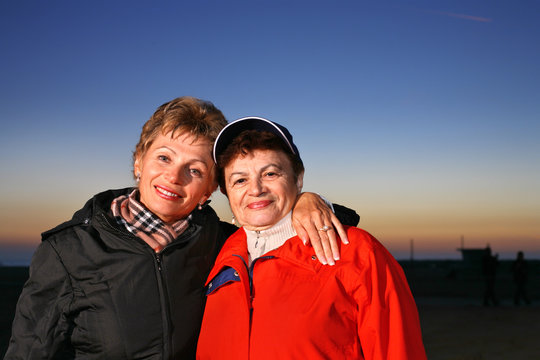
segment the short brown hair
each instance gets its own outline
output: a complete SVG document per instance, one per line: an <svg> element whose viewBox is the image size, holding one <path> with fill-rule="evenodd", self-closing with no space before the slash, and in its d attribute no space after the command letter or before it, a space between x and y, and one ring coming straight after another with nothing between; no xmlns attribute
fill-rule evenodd
<svg viewBox="0 0 540 360"><path fill-rule="evenodd" d="M245 130L238 135L225 149L219 156L217 160L218 166L218 183L222 192L226 193L224 170L226 166L239 156L245 156L257 150L269 150L280 151L285 153L291 164L294 176L295 183L304 169L303 164L299 157L291 151L290 147L280 138L274 134L266 131L249 130Z"/></svg>
<svg viewBox="0 0 540 360"><path fill-rule="evenodd" d="M150 147L158 135L171 132L173 136L185 133L195 134L195 138L202 137L207 138L212 144L221 130L221 129L227 125L227 121L221 111L210 102L192 97L184 96L172 100L160 106L143 126L139 141L136 146L133 156L133 161L143 156Z"/></svg>

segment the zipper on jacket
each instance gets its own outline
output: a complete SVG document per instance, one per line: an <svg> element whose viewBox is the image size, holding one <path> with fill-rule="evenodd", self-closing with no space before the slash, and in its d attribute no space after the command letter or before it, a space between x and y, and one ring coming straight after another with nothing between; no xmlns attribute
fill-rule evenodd
<svg viewBox="0 0 540 360"><path fill-rule="evenodd" d="M166 279L166 269L164 269L165 264L163 260L164 254L181 245L184 238L190 238L193 234L196 228L190 225L176 240L168 244L158 252L154 252L154 255L158 272L158 276L160 289L165 313L165 317L163 320L165 332L164 333L165 337L164 342L164 355L163 359L172 359L172 354L174 354L176 350L173 343L172 336L172 326L170 322L171 317L171 305L169 299L169 291Z"/></svg>
<svg viewBox="0 0 540 360"><path fill-rule="evenodd" d="M274 258L274 256L262 256L252 261L251 265L248 268L246 263L244 263L248 271L249 284L250 290L250 298L249 321L249 340L248 342L249 346L248 350L248 354L250 354L251 342L251 336L253 316L253 312L254 306L253 308L254 293L253 278L253 274L255 263L261 260L266 260Z"/></svg>
<svg viewBox="0 0 540 360"><path fill-rule="evenodd" d="M109 220L105 213L101 213L100 217L103 222L112 232L117 234L122 237L126 238L126 236L144 246L147 250L153 254L157 271L158 284L162 305L164 309L164 313L162 319L164 332L163 359L170 359L175 350L173 347L171 325L169 321L170 317L170 305L167 284L164 278L164 272L163 253L181 244L183 239L191 238L196 231L197 226L192 224L174 241L168 244L160 251L156 253L146 242L137 236L125 230L125 232L114 226Z"/></svg>
<svg viewBox="0 0 540 360"><path fill-rule="evenodd" d="M159 253L155 253L155 257L158 270L161 274L162 268L162 256L160 252Z"/></svg>
<svg viewBox="0 0 540 360"><path fill-rule="evenodd" d="M170 322L170 305L168 297L168 290L166 282L164 278L163 263L163 254L162 256L163 249L159 252L154 252L155 263L157 270L157 275L160 298L161 298L161 304L163 307L162 321L163 325L163 342L163 359L169 359L173 353L172 344L172 336Z"/></svg>

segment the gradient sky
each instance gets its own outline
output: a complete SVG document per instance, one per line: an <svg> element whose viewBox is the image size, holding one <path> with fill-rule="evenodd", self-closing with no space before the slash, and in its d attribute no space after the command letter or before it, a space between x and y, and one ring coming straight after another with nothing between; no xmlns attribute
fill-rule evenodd
<svg viewBox="0 0 540 360"><path fill-rule="evenodd" d="M0 169L0 262L17 263L40 242L40 233L71 217L95 192L132 185L131 155L143 124L159 105L176 97L190 95L210 100L231 120L248 115L264 116L287 126L294 136L307 168L304 191L317 191L331 200L355 209L361 216L360 226L375 235L397 258L408 258L412 238L416 258L457 258L462 236L466 247L490 247L504 258L513 258L519 249L528 257L540 257L540 1L274 1L40 1L0 1ZM213 204L223 218L230 218L224 198L215 194Z"/></svg>

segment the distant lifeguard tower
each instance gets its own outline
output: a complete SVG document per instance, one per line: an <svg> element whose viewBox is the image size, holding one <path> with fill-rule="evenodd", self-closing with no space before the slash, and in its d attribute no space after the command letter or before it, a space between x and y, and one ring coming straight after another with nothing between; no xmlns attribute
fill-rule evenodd
<svg viewBox="0 0 540 360"><path fill-rule="evenodd" d="M463 262L467 265L477 265L482 263L482 259L485 253L486 249L487 248L467 248L467 250L464 246L464 238L462 235L461 240L461 248L456 249L461 252Z"/></svg>

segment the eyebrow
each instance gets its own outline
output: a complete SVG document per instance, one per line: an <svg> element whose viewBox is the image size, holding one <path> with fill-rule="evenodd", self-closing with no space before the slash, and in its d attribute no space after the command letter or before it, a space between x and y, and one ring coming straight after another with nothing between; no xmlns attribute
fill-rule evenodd
<svg viewBox="0 0 540 360"><path fill-rule="evenodd" d="M208 166L206 162L202 159L198 158L194 158L189 160L190 163L195 162L197 162L203 164L207 169L212 167L213 166ZM177 153L175 150L165 145L155 148L155 150L162 150L164 149L169 151L176 155Z"/></svg>
<svg viewBox="0 0 540 360"><path fill-rule="evenodd" d="M266 165L260 169L260 172L264 172L266 170L271 167L276 167L278 170L283 171L283 168L277 164L272 163L267 165ZM234 172L229 175L228 179L230 179L234 176L236 175L240 175L242 176L247 174L247 172L241 171L236 171L238 172Z"/></svg>
<svg viewBox="0 0 540 360"><path fill-rule="evenodd" d="M159 147L156 147L154 151L163 150L164 150L164 149L169 151L175 154L176 154L176 151L173 151L175 150L165 145L163 145Z"/></svg>

